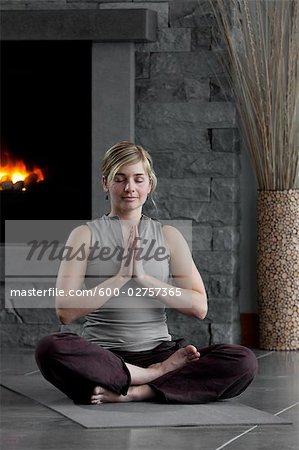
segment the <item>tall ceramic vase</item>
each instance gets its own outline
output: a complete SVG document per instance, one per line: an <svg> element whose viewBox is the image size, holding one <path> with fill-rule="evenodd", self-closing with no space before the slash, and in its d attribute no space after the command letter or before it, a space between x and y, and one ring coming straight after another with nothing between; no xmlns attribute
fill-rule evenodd
<svg viewBox="0 0 299 450"><path fill-rule="evenodd" d="M257 267L258 297L260 329L260 347L269 350L299 350L299 344L299 190L289 190L285 191L258 191L258 200L257 216L258 224L258 244Z"/></svg>

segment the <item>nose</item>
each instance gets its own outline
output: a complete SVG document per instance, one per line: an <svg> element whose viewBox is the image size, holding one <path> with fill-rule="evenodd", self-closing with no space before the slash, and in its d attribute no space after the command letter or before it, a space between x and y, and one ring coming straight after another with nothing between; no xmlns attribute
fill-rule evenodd
<svg viewBox="0 0 299 450"><path fill-rule="evenodd" d="M125 192L134 192L135 188L134 190L134 182L132 181L127 181L125 184Z"/></svg>

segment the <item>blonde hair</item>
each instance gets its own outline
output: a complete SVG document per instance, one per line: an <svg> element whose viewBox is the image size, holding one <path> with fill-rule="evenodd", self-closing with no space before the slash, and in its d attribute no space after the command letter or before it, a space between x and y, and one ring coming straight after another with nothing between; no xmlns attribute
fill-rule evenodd
<svg viewBox="0 0 299 450"><path fill-rule="evenodd" d="M151 193L153 193L156 188L157 184L157 180L156 176L154 172L152 159L150 155L142 146L126 141L122 141L117 143L107 150L103 159L102 164L102 174L108 184L113 180L115 175L120 168L122 166L126 164L134 164L139 162L143 162L144 166L146 172L149 177L151 185Z"/></svg>

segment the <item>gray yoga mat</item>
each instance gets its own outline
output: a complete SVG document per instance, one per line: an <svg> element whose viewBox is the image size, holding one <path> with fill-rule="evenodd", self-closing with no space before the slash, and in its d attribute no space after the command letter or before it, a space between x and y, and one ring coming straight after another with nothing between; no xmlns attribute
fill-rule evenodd
<svg viewBox="0 0 299 450"><path fill-rule="evenodd" d="M290 422L260 410L255 409L231 400L200 405L180 404L162 404L150 402L118 403L95 405L74 405L72 401L66 397L58 390L44 379L39 372L26 375L1 374L1 384L6 388L30 398L55 411L86 428L155 427L198 426L221 425L254 425L289 424Z"/></svg>

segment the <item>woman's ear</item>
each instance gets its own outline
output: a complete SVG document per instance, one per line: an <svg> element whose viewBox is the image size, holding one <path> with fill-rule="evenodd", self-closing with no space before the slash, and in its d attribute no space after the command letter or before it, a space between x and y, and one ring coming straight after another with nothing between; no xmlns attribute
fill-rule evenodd
<svg viewBox="0 0 299 450"><path fill-rule="evenodd" d="M149 178L149 183L148 194L150 194L152 190L153 184L152 180L153 179Z"/></svg>
<svg viewBox="0 0 299 450"><path fill-rule="evenodd" d="M102 180L100 181L102 181L102 185L105 192L108 192L109 190L106 178L105 176L102 176Z"/></svg>

